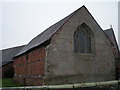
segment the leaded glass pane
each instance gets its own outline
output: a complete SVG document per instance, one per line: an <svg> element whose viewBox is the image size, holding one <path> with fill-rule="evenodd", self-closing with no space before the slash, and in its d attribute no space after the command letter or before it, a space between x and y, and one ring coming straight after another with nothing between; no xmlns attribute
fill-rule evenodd
<svg viewBox="0 0 120 90"><path fill-rule="evenodd" d="M84 53L91 53L91 39L90 30L88 26L84 24L83 24L75 31L74 36L74 50L75 52Z"/></svg>

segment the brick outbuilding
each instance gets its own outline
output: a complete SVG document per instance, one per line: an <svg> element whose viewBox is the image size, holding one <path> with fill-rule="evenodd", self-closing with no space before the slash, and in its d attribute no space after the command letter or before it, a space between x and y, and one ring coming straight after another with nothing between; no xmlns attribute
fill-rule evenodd
<svg viewBox="0 0 120 90"><path fill-rule="evenodd" d="M0 66L0 70L2 73L0 77L3 78L13 78L14 73L13 62L13 57L26 45L21 45L23 46L19 46L5 49L1 50L0 51L2 57L0 59L1 59L0 62L1 63Z"/></svg>
<svg viewBox="0 0 120 90"><path fill-rule="evenodd" d="M103 81L107 81L116 79L116 73L115 52L113 50L113 46L112 46L110 45L115 44L116 46L114 46L118 51L117 44L113 43L113 41L102 29L98 24L90 13L85 6L82 6L82 7L72 13L63 19L56 23L34 38L21 50L15 55L14 60L14 69L15 71L14 78L16 81L25 85L34 85L55 84L66 84L75 83L90 82Z"/></svg>

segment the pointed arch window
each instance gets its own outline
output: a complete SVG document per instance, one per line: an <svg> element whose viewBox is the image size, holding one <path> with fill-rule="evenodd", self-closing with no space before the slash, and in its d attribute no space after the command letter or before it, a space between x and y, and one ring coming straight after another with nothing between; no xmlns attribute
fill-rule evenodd
<svg viewBox="0 0 120 90"><path fill-rule="evenodd" d="M74 33L74 52L83 53L92 53L92 45L91 44L92 40L92 36L93 36L91 31L89 27L84 23L81 25L80 25Z"/></svg>

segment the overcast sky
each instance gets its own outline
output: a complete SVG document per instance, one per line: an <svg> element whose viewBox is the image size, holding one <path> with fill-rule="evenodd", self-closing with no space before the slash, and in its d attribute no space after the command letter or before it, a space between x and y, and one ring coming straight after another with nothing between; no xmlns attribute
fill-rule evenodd
<svg viewBox="0 0 120 90"><path fill-rule="evenodd" d="M110 25L112 25L113 29L114 29L117 40L118 40L118 2L1 2L0 5L0 25L1 33L2 38L0 38L0 42L2 42L2 44L0 47L0 49L12 47L21 45L26 44L36 36L42 32L50 26L60 20L74 11L79 8L83 5L85 5L89 11L90 12L101 27L104 30L110 28Z"/></svg>

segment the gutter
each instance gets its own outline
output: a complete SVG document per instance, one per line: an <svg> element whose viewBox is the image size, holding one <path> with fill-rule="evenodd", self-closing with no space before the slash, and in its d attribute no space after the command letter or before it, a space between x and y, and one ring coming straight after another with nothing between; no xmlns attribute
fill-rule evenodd
<svg viewBox="0 0 120 90"><path fill-rule="evenodd" d="M101 82L97 82L85 83L75 84L61 85L49 85L48 88L74 88L87 87L94 87L98 86L96 87L103 86L115 85L119 85L120 84L120 80L115 80L113 81L109 81Z"/></svg>
<svg viewBox="0 0 120 90"><path fill-rule="evenodd" d="M61 85L51 85L37 86L32 86L18 87L8 87L1 89L4 90L8 90L6 89L11 90L9 89L13 90L15 89L15 90L19 88L20 89L24 89L22 90L26 89L24 90L29 89L31 88L31 90L36 88L45 89L58 89L65 88L63 89L68 88L66 89L71 88L80 88L93 87L99 87L103 86L101 87L110 86L116 86L114 85L120 86L120 80L115 80L111 81L98 82L84 83L73 84Z"/></svg>

